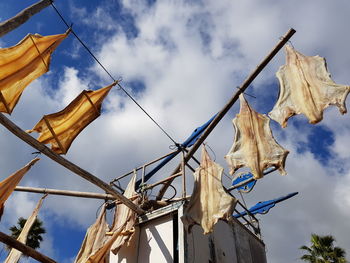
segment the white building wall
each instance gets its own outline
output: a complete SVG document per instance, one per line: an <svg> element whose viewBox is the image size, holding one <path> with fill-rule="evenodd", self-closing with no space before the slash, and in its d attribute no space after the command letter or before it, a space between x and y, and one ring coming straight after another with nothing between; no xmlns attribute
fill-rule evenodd
<svg viewBox="0 0 350 263"><path fill-rule="evenodd" d="M182 214L183 206L179 203L168 207L162 208L140 218L140 222L134 235L128 246L124 246L116 256L111 252L110 259L110 263L266 263L265 247L262 241L260 240L235 219L229 222L220 221L215 225L213 233L206 235L203 234L203 229L197 225L193 226L191 234L186 232L180 218Z"/></svg>

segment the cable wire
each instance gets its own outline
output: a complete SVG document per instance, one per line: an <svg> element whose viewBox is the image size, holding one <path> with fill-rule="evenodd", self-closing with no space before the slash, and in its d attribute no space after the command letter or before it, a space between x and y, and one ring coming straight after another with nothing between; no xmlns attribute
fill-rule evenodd
<svg viewBox="0 0 350 263"><path fill-rule="evenodd" d="M151 117L149 113L133 98L119 83L121 79L116 80L112 75L97 58L87 46L79 37L74 31L72 28L73 24L69 25L65 18L62 15L52 1L51 5L54 9L63 22L67 27L67 28L71 29L71 32L76 38L80 43L101 67L106 73L130 99L145 113L160 130L177 146L181 145L175 141L154 119L155 118Z"/></svg>

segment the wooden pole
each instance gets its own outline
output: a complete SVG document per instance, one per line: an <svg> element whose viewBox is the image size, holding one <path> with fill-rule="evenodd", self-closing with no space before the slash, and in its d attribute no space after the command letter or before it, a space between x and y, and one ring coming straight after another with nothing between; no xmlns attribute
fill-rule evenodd
<svg viewBox="0 0 350 263"><path fill-rule="evenodd" d="M243 83L238 90L223 108L216 116L199 138L189 151L185 157L185 163L187 163L207 137L229 110L238 99L240 94L244 92L252 82L265 67L277 53L293 35L296 31L291 28L282 38L276 46L272 50L268 55L256 68L248 77ZM172 182L173 181L168 181L160 190L158 194L156 199L159 200L163 197L167 189ZM181 169L181 165L180 163L172 173L177 173Z"/></svg>
<svg viewBox="0 0 350 263"><path fill-rule="evenodd" d="M36 260L43 263L57 263L54 260L44 255L30 247L5 234L2 232L0 232L0 241L5 244L9 246L18 250L24 254L31 257Z"/></svg>
<svg viewBox="0 0 350 263"><path fill-rule="evenodd" d="M0 123L12 133L28 144L47 156L59 164L65 167L74 173L102 189L106 192L112 195L117 199L134 211L139 214L143 214L145 210L143 210L121 194L116 191L109 185L105 182L73 163L67 160L61 156L57 154L43 144L39 142L21 129L12 122L1 113L0 114Z"/></svg>
<svg viewBox="0 0 350 263"><path fill-rule="evenodd" d="M100 199L107 200L105 199L111 200L115 200L114 196L110 194L104 194L88 192L71 191L67 190L48 189L46 188L37 188L31 187L17 186L14 191L25 192L38 193L54 195L70 196L75 197L89 198Z"/></svg>
<svg viewBox="0 0 350 263"><path fill-rule="evenodd" d="M48 6L54 1L51 0L42 0L34 4L23 10L15 16L5 21L0 23L0 37L1 37L20 26L25 23L28 19Z"/></svg>

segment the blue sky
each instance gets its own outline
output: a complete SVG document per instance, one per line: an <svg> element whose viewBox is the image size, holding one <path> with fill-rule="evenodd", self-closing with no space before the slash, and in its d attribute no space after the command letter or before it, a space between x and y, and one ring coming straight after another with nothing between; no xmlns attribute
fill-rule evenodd
<svg viewBox="0 0 350 263"><path fill-rule="evenodd" d="M295 48L306 55L319 55L325 57L334 80L341 84L350 83L348 72L349 64L347 15L350 5L347 1L339 1L335 4L324 1L297 1L293 3L270 0L263 4L259 1L153 1L130 0L118 1L79 1L57 0L56 4L75 31L116 78L123 77L123 84L160 124L179 142L187 138L194 128L205 122L225 104L234 91L289 28L293 27L298 31L292 39ZM259 217L269 262L298 262L298 247L308 242L311 232L335 235L339 245L350 251L346 222L350 217L350 196L347 191L350 181L349 164L350 158L348 137L350 133L349 115L341 116L334 106L325 111L324 121L316 125L310 125L303 115L290 118L286 130L271 120L271 127L278 142L290 152L286 164L287 176L283 177L276 172L260 180L252 193L245 195L248 206L297 191L299 195L274 208L267 215ZM104 180L108 181L150 160L167 153L172 142L123 94L115 88L104 104L104 114L78 136L66 157ZM97 89L112 82L71 34L53 54L50 72L34 82L27 88L10 119L25 129L30 129L43 115L63 109L83 88ZM94 220L101 201L49 196L45 202L40 215L48 229L42 251L60 262L71 262L78 250L86 229ZM44 157L22 181L20 185L83 191L101 191ZM246 92L258 98L245 97L257 111L266 114L271 110L278 96L278 82L274 74L284 62L284 52L281 51ZM63 33L66 28L52 8L48 7L24 25L0 39L0 47L13 46L28 33L38 33L43 35ZM0 127L2 149L0 163L2 179L32 159L32 149ZM234 134L231 121L239 109L237 103L206 142L215 150L216 160L228 171L223 158L231 146ZM15 193L8 203L0 229L4 231L20 216L28 216L39 197L33 194ZM0 2L0 20L7 19L35 1L22 1L17 3ZM155 181L174 168L178 161L174 162L152 181ZM223 181L226 186L231 182L225 177Z"/></svg>

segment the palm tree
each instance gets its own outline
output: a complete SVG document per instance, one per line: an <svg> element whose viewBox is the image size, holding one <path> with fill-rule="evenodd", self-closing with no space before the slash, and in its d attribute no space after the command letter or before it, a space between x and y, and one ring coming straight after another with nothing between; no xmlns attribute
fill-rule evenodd
<svg viewBox="0 0 350 263"><path fill-rule="evenodd" d="M40 243L43 239L41 235L46 233L46 231L41 220L37 219L34 222L32 227L29 232L27 239L26 245L34 249L40 248ZM15 225L10 228L11 234L13 238L17 239L21 232L27 220L21 217L20 216L17 223L18 227Z"/></svg>
<svg viewBox="0 0 350 263"><path fill-rule="evenodd" d="M304 261L312 263L347 263L345 256L345 250L339 247L334 247L333 243L335 240L333 236L329 235L324 236L320 236L312 233L311 238L311 243L312 243L311 247L303 246L299 249L304 250L308 253L303 255L301 258Z"/></svg>

